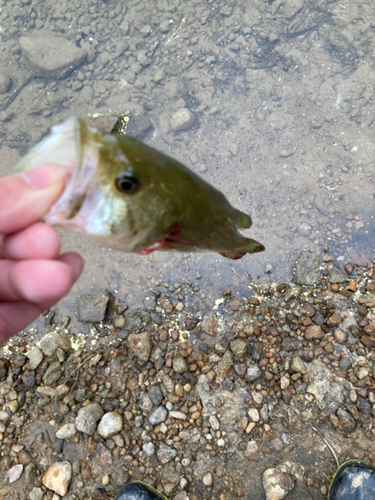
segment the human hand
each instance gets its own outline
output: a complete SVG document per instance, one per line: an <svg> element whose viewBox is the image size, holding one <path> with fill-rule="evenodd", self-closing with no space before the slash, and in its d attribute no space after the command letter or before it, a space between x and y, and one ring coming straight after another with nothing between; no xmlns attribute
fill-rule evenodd
<svg viewBox="0 0 375 500"><path fill-rule="evenodd" d="M24 328L44 311L49 308L67 294L82 272L83 260L81 256L72 252L60 254L60 240L55 230L40 221L63 191L65 170L59 167L44 165L24 173L0 178L0 345Z"/></svg>

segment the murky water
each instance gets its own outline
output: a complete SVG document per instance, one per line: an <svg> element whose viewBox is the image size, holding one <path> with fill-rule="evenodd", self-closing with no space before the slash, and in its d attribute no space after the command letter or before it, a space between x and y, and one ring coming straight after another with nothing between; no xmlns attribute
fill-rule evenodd
<svg viewBox="0 0 375 500"><path fill-rule="evenodd" d="M290 278L291 264L303 247L321 250L327 245L338 260L367 260L374 252L374 205L375 111L373 102L375 33L373 2L281 0L258 0L237 2L161 0L157 1L100 2L84 0L79 3L25 0L18 3L1 2L0 27L2 43L0 113L1 123L1 173L8 173L18 157L39 140L51 126L72 115L83 115L95 111L131 111L130 129L151 145L177 158L224 192L233 205L252 216L254 225L248 233L266 246L266 252L233 262L215 254L175 254L155 253L149 256L129 255L103 248L88 238L69 233L63 234L64 248L79 251L86 259L85 273L70 295L58 306L62 313L71 313L78 295L108 289L132 306L138 305L151 285L150 279L171 282L186 279L206 287L208 295L214 295L228 286L238 293L247 287L248 279L272 270L272 278L283 280ZM61 54L52 53L48 40L51 34L60 36L86 51L85 60L66 76L66 68L48 73L48 57L56 59L57 69ZM45 47L38 53L48 74L41 76L31 48L20 50L20 37L36 33L45 34ZM195 116L194 125L183 131L173 132L169 122L175 112L185 107Z"/></svg>

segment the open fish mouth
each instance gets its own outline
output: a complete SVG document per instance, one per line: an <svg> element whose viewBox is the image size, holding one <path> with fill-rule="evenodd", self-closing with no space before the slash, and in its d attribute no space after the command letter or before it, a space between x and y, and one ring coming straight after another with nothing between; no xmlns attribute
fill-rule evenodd
<svg viewBox="0 0 375 500"><path fill-rule="evenodd" d="M67 171L65 180L66 186L60 197L45 216L44 221L51 225L76 229L91 234L104 236L108 234L109 229L104 227L97 215L98 208L102 210L105 199L96 178L95 173L99 158L99 152L101 145L99 141L99 132L86 126L84 120L77 118L71 118L61 124L52 127L50 134L34 147L29 152L15 167L15 172L21 172L38 166L44 163L53 164L65 167Z"/></svg>

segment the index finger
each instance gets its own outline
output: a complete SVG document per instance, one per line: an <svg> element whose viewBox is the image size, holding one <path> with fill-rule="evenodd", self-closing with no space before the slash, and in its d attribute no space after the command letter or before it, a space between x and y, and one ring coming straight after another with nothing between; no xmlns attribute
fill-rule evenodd
<svg viewBox="0 0 375 500"><path fill-rule="evenodd" d="M66 170L58 166L44 165L20 174L12 175L0 178L0 234L10 234L18 231L41 219L45 215L64 189L64 178Z"/></svg>

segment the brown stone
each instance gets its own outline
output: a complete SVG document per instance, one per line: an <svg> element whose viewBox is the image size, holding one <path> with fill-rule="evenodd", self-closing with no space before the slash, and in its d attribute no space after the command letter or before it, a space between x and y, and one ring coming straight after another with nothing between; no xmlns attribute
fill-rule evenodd
<svg viewBox="0 0 375 500"><path fill-rule="evenodd" d="M319 339L323 338L325 334L320 326L321 325L311 325L306 328L304 336L305 336L305 338L309 340L314 339Z"/></svg>

